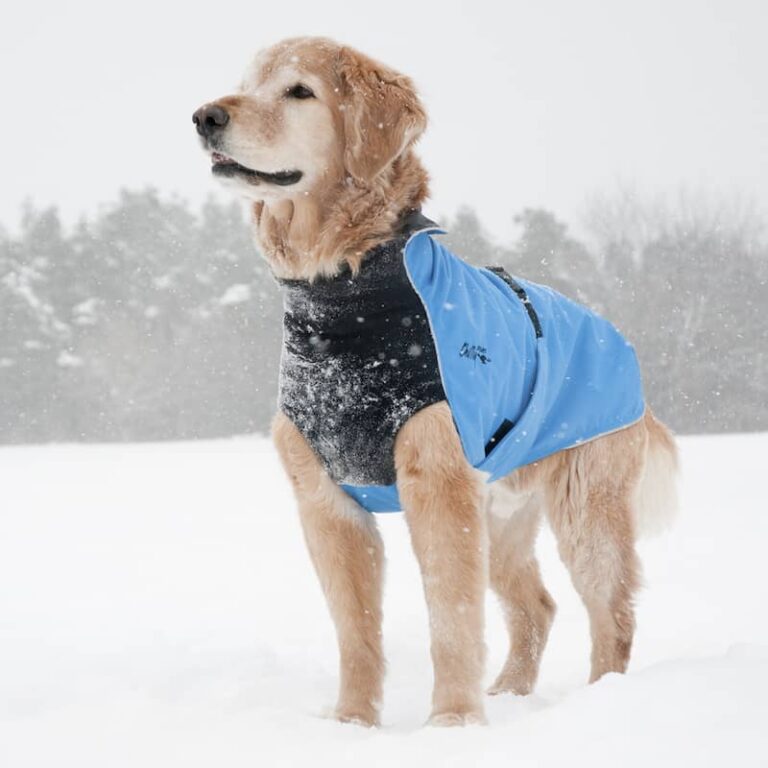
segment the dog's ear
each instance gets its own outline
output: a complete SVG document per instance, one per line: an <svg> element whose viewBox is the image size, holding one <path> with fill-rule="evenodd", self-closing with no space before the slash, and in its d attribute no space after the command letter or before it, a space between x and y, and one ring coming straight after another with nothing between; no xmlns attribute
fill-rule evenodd
<svg viewBox="0 0 768 768"><path fill-rule="evenodd" d="M336 66L341 85L340 91L345 139L344 161L347 172L359 181L369 183L420 137L426 127L426 115L410 79L352 49L344 47L339 50Z"/></svg>

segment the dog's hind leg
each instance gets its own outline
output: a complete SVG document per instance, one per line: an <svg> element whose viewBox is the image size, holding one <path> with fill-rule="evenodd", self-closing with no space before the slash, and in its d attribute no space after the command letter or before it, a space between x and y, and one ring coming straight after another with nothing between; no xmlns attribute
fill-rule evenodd
<svg viewBox="0 0 768 768"><path fill-rule="evenodd" d="M534 547L541 520L540 499L533 493L523 497L518 508L514 509L514 499L497 483L491 491L488 520L490 549L490 583L502 606L510 638L510 650L505 664L488 693L497 694L508 692L524 696L531 692L538 676L541 658L555 613L555 603L543 585Z"/></svg>
<svg viewBox="0 0 768 768"><path fill-rule="evenodd" d="M378 725L384 670L381 630L384 557L382 541L373 516L363 510L329 478L309 445L294 424L280 413L273 422L273 438L296 495L305 539L336 627L340 656L340 686L335 715L341 721L372 725Z"/></svg>
<svg viewBox="0 0 768 768"><path fill-rule="evenodd" d="M484 599L487 580L487 536L484 505L485 490L482 478L467 462L447 404L441 403L422 409L404 425L397 436L395 451L398 489L410 530L413 547L420 566L429 615L434 679L431 725L458 725L484 721L481 687L485 653L484 638Z"/></svg>
<svg viewBox="0 0 768 768"><path fill-rule="evenodd" d="M644 426L639 424L562 453L561 471L554 478L546 504L551 524L556 536L561 557L568 568L574 585L585 605L589 614L592 643L590 683L609 672L625 672L629 661L635 627L633 598L640 581L640 565L635 549L635 535L632 505L633 492L642 468L645 441Z"/></svg>

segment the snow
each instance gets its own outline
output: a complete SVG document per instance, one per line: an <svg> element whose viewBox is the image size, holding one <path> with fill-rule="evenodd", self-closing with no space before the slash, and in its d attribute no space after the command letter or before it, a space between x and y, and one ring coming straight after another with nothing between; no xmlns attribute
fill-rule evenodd
<svg viewBox="0 0 768 768"><path fill-rule="evenodd" d="M587 618L558 560L550 532L542 532L539 549L546 583L559 605L537 692L529 698L497 697L487 699L488 726L453 730L425 728L431 685L426 613L402 515L378 516L389 554L384 633L389 665L381 730L341 725L324 717L333 704L337 679L334 634L303 543L290 492L269 442L259 438L176 444L19 447L0 448L3 495L0 534L0 765L15 768L30 766L228 766L334 765L549 766L767 765L768 614L767 518L762 477L768 434L683 438L682 512L673 531L641 544L647 587L639 599L636 645L629 673L587 686L589 643ZM501 615L489 597L487 681L499 670L506 648Z"/></svg>
<svg viewBox="0 0 768 768"><path fill-rule="evenodd" d="M83 359L65 350L62 350L57 357L57 364L62 367L79 367L83 365Z"/></svg>
<svg viewBox="0 0 768 768"><path fill-rule="evenodd" d="M244 284L234 284L228 288L225 292L219 299L219 304L226 306L245 302L251 299L251 286Z"/></svg>
<svg viewBox="0 0 768 768"><path fill-rule="evenodd" d="M72 308L72 314L74 318L74 322L80 325L95 325L97 321L96 316L98 309L103 302L100 298L92 297L79 303Z"/></svg>

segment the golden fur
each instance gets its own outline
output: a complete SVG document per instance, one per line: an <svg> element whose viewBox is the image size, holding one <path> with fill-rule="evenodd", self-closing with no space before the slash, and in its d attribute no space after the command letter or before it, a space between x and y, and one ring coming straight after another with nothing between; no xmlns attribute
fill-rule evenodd
<svg viewBox="0 0 768 768"><path fill-rule="evenodd" d="M489 692L527 694L533 688L556 607L541 581L533 546L542 516L546 516L557 538L560 554L589 613L593 648L590 680L627 669L634 630L633 597L639 585L639 565L634 545L641 517L670 504L676 460L673 437L649 412L636 424L520 469L489 487L466 461L446 402L419 411L399 431L395 446L397 484L423 580L430 620L434 683L431 724L449 725L483 721L484 594L487 584L498 594L511 636L508 659ZM325 39L301 38L282 42L258 56L239 93L217 101L230 114L222 150L246 166L274 173L301 159L305 176L298 185L278 188L241 179L237 186L253 203L254 236L276 275L309 280L336 272L346 262L356 271L365 252L389 238L401 211L419 206L428 195L427 176L412 147L426 126L426 115L409 79L355 51ZM381 635L381 609L384 555L374 516L362 510L330 480L308 443L284 414L275 416L272 435L296 496L306 542L337 629L340 657L340 685L336 714L339 720L378 724L384 671ZM317 97L307 104L289 103L283 94L296 80L308 85Z"/></svg>

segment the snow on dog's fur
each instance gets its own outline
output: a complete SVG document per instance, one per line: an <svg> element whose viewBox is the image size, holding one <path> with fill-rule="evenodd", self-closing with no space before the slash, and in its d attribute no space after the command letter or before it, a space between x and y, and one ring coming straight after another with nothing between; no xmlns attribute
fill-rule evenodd
<svg viewBox="0 0 768 768"><path fill-rule="evenodd" d="M401 428L394 445L398 487L422 574L430 618L434 672L432 723L443 725L483 722L484 592L489 584L499 597L510 629L510 655L489 692L526 694L533 690L555 607L540 578L533 546L542 515L547 517L557 537L560 554L589 613L593 645L591 679L627 668L634 631L633 598L639 583L639 564L634 545L638 530L673 509L676 455L672 434L649 412L637 423L519 469L490 487L466 461L447 403L423 408ZM214 162L213 171L252 201L255 240L277 277L311 280L349 265L355 273L365 252L390 239L401 212L419 207L428 195L427 175L412 148L426 126L425 111L410 79L354 50L325 39L303 38L284 41L258 55L238 92L201 107L194 119ZM378 724L384 671L381 631L384 554L374 517L361 509L330 479L297 427L279 413L273 424L273 437L295 492L306 542L338 632L341 677L336 717L372 726Z"/></svg>

